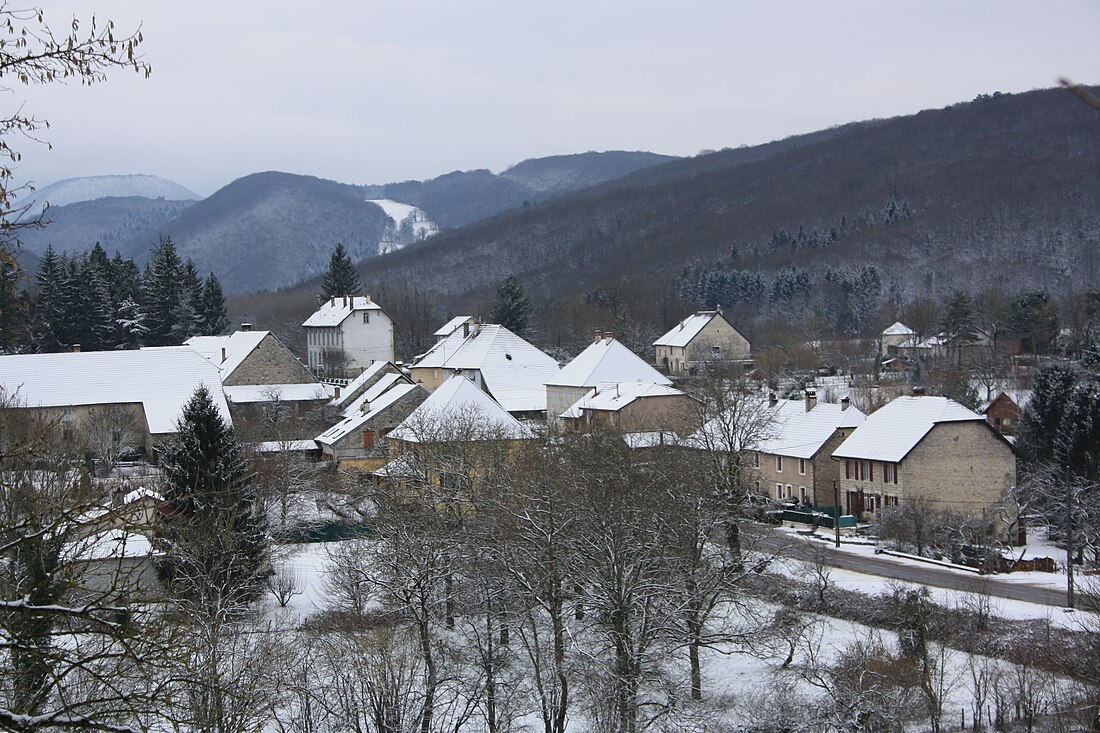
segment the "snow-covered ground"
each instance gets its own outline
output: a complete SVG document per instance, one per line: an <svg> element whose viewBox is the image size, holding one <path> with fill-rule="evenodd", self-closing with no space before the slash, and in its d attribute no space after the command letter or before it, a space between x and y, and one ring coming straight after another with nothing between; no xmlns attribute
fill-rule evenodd
<svg viewBox="0 0 1100 733"><path fill-rule="evenodd" d="M422 209L414 206L387 199L366 200L380 206L393 223L392 228L387 230L380 245L380 252L395 251L411 241L418 241L438 233L438 227Z"/></svg>
<svg viewBox="0 0 1100 733"><path fill-rule="evenodd" d="M823 691L806 681L814 672L831 664L855 641L881 640L885 648L895 648L898 635L845 620L805 613L792 616L805 631L796 639L791 665L785 669L782 663L792 648L779 638L750 649L724 643L703 652L704 692L711 705L712 722L723 728L746 723L746 716L774 705L774 697L785 689L808 705L821 696ZM328 605L327 569L335 542L285 546L279 553L278 566L297 577L300 592L282 609L270 595L264 601L272 622L295 627L309 616L325 610ZM976 684L982 684L976 678L977 670L996 670L1006 675L1020 672L1010 663L935 646L933 652L942 668L942 683L946 700L944 707L957 717L963 709L970 715ZM1061 609L993 598L989 609L997 617L1027 619L1050 619L1054 624L1075 629L1075 617ZM830 568L829 581L838 587L874 595L888 590L898 581ZM951 607L976 602L972 594L934 588L931 593L935 602ZM687 679L687 656L683 650L671 653L664 664L680 679ZM807 563L788 559L777 561L773 568L796 577L806 578ZM759 619L769 619L782 610L779 606L752 601L751 611ZM588 724L577 707L572 716L569 731L584 731ZM1057 687L1068 683L1047 677L1043 683ZM476 721L463 730L480 730ZM534 725L538 722L532 717L524 722ZM372 542L364 539L350 542Z"/></svg>

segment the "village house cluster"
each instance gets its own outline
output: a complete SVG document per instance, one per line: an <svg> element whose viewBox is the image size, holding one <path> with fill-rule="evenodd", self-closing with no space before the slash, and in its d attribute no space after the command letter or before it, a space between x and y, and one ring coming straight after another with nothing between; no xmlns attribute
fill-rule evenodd
<svg viewBox="0 0 1100 733"><path fill-rule="evenodd" d="M751 345L719 311L701 311L688 316L655 341L652 363L631 351L609 331L597 331L586 349L563 365L502 325L483 323L471 316L455 316L435 332L436 344L404 365L394 359L394 321L370 295L335 297L322 302L304 324L308 359L305 365L272 333L243 324L230 335L190 338L184 345L126 351L0 356L0 381L10 406L54 417L67 430L90 424L104 410L121 410L138 429L131 448L153 458L157 443L172 435L183 406L198 387L207 387L223 415L263 451L295 451L381 481L399 479L424 443L455 440L473 445L525 440L553 431L613 433L640 451L658 444L716 451L703 437L709 421L722 420L692 386L720 366L738 400L756 415L759 429L722 448L749 456L751 491L780 505L870 520L885 508L919 500L965 517L1008 517L1017 461L1011 440L1020 407L1007 392L991 396L980 415L945 397L901 396L868 415L851 405L844 380L804 388L794 399L780 399L765 385L752 379ZM922 340L900 322L882 332L883 364L917 350L940 348L933 339ZM278 430L279 419L309 416L324 421L315 434L287 434ZM436 480L466 482L470 477L439 476Z"/></svg>

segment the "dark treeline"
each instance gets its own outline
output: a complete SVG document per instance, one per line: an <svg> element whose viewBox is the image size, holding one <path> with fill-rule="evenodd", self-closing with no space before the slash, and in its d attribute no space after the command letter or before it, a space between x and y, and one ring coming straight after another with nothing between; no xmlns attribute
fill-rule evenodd
<svg viewBox="0 0 1100 733"><path fill-rule="evenodd" d="M36 293L31 302L28 327L22 330L23 343L9 344L10 350L49 352L70 350L77 344L84 350L130 349L145 346L177 345L195 335L217 335L229 326L221 285L212 273L202 279L193 262L179 257L171 240L164 237L156 246L144 270L140 271L132 259L124 259L117 253L110 259L98 242L91 252L77 256L56 253L50 246L44 253L35 277Z"/></svg>

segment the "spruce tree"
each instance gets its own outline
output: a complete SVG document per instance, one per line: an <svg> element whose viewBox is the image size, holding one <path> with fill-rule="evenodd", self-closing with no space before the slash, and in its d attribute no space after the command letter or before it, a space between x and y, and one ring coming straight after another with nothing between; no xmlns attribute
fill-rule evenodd
<svg viewBox="0 0 1100 733"><path fill-rule="evenodd" d="M950 344L954 346L963 346L971 344L977 341L976 327L972 300L965 292L956 290L948 299L945 304L945 311L940 326Z"/></svg>
<svg viewBox="0 0 1100 733"><path fill-rule="evenodd" d="M203 286L202 299L202 321L203 335L218 335L224 332L229 326L229 321L223 293L220 283L211 271Z"/></svg>
<svg viewBox="0 0 1100 733"><path fill-rule="evenodd" d="M175 328L181 298L184 294L181 287L182 263L170 238L162 237L152 253L151 258L145 269L142 284L145 324L148 331L146 345L160 346L177 344Z"/></svg>
<svg viewBox="0 0 1100 733"><path fill-rule="evenodd" d="M48 245L40 261L35 277L38 292L35 304L35 334L38 350L42 352L53 352L61 350L61 336L58 332L62 321L60 294L61 281L64 275L63 262L52 246Z"/></svg>
<svg viewBox="0 0 1100 733"><path fill-rule="evenodd" d="M240 610L256 598L265 580L271 573L270 543L265 515L254 487L242 447L216 407L207 388L200 387L185 408L178 424L178 435L166 445L160 459L165 480L166 526L162 535L166 558L160 565L161 577L175 596L209 612Z"/></svg>
<svg viewBox="0 0 1100 733"><path fill-rule="evenodd" d="M1078 373L1073 367L1062 363L1050 363L1039 370L1034 380L1032 396L1022 413L1019 425L1018 447L1024 460L1032 464L1051 464L1058 456L1058 445L1059 433L1066 410L1078 381Z"/></svg>
<svg viewBox="0 0 1100 733"><path fill-rule="evenodd" d="M323 294L326 299L348 295L357 295L362 287L358 273L342 243L338 243L331 257L329 268L323 280Z"/></svg>
<svg viewBox="0 0 1100 733"><path fill-rule="evenodd" d="M530 327L530 320L533 310L531 302L525 295L522 287L518 279L513 275L505 279L497 288L496 297L490 319L492 323L502 325L518 335L523 336L527 335Z"/></svg>

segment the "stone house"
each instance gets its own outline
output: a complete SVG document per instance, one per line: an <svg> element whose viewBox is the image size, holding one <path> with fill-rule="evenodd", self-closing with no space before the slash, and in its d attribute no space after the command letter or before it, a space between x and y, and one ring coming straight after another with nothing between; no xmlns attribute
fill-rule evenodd
<svg viewBox="0 0 1100 733"><path fill-rule="evenodd" d="M318 384L317 379L271 331L252 331L250 324L242 324L242 329L231 334L220 336L198 336L188 339L185 344L216 365L226 386L261 385Z"/></svg>
<svg viewBox="0 0 1100 733"><path fill-rule="evenodd" d="M1013 446L980 415L947 398L927 396L897 398L873 413L833 451L833 458L839 460L842 500L846 512L866 519L872 517L884 507L918 500L938 512L954 512L969 518L996 517L999 510L1012 511L1007 492L1016 485L1016 456Z"/></svg>
<svg viewBox="0 0 1100 733"><path fill-rule="evenodd" d="M316 437L316 442L321 448L323 459L337 462L343 467L348 467L372 473L388 462L390 458L386 440L391 431L403 422L429 395L428 391L406 380L390 386L379 394L364 402L360 410L352 414Z"/></svg>
<svg viewBox="0 0 1100 733"><path fill-rule="evenodd" d="M827 507L834 506L834 482L839 481L839 464L832 459L832 453L867 417L845 399L837 403L818 403L815 392L807 390L803 400L777 400L771 396L760 436L754 440L750 452L756 492L778 501L793 500L800 504Z"/></svg>
<svg viewBox="0 0 1100 733"><path fill-rule="evenodd" d="M133 432L135 444L150 454L157 443L176 434L178 421L186 404L200 387L206 387L223 418L232 425L232 418L223 392L218 368L188 346L151 347L135 350L14 355L0 356L0 389L14 408L57 423L60 430L74 435L102 429L118 430L121 426Z"/></svg>
<svg viewBox="0 0 1100 733"><path fill-rule="evenodd" d="M880 357L885 358L897 354L899 346L914 341L918 336L917 332L899 321L883 330L880 336Z"/></svg>
<svg viewBox="0 0 1100 733"><path fill-rule="evenodd" d="M621 343L614 339L613 333L597 331L593 342L557 373L545 381L545 400L548 423L560 425L562 415L587 394L603 384L623 384L631 382L669 386L671 381Z"/></svg>
<svg viewBox="0 0 1100 733"><path fill-rule="evenodd" d="M464 377L487 394L513 416L541 419L547 409L545 384L560 372L557 361L503 326L463 321L409 366L412 380L433 392L455 376Z"/></svg>
<svg viewBox="0 0 1100 733"><path fill-rule="evenodd" d="M376 361L394 361L394 328L392 320L369 295L362 296L340 296L318 303L318 308L302 325L306 330L306 337L309 368L315 373L331 377L356 376Z"/></svg>
<svg viewBox="0 0 1100 733"><path fill-rule="evenodd" d="M685 435L697 424L698 409L696 400L683 392L670 386L638 382L627 382L602 385L590 391L561 415L566 429L581 432L596 430L611 431L625 434L658 433Z"/></svg>
<svg viewBox="0 0 1100 733"><path fill-rule="evenodd" d="M692 373L704 364L739 362L747 362L751 357L751 349L749 341L733 327L720 311L699 311L683 320L654 342L656 365L672 375L683 375Z"/></svg>

